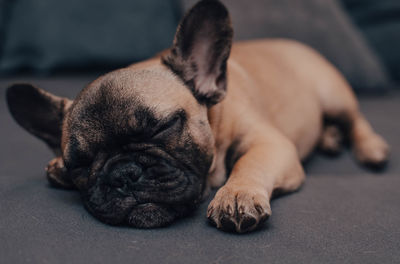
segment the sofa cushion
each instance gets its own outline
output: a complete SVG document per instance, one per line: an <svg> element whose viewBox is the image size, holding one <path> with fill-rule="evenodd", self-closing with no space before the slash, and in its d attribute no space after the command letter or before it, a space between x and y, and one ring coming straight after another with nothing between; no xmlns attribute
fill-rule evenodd
<svg viewBox="0 0 400 264"><path fill-rule="evenodd" d="M390 84L387 75L379 59L370 48L360 32L354 26L348 16L337 2L332 0L325 1L315 0L254 0L250 1L236 0L222 0L230 10L237 40L268 37L287 38L298 40L311 46L328 58L346 77L357 91L383 91ZM195 0L181 0L186 10L197 1Z"/></svg>
<svg viewBox="0 0 400 264"><path fill-rule="evenodd" d="M381 56L391 75L396 81L400 83L400 54L399 50L400 44L400 1L396 0L342 0L345 6L348 10L355 23L360 27L365 36L369 41L377 53Z"/></svg>
<svg viewBox="0 0 400 264"><path fill-rule="evenodd" d="M11 4L6 5L7 21L0 22L0 29L5 27L5 40L0 50L0 73L5 74L12 73L22 69L27 69L42 73L46 73L59 69L72 69L76 71L89 68L114 68L124 66L133 62L144 59L170 46L178 23L180 6L175 0L148 0L144 1L138 0L125 1L121 0L110 1L100 0L71 0L67 1L55 0L0 0Z"/></svg>

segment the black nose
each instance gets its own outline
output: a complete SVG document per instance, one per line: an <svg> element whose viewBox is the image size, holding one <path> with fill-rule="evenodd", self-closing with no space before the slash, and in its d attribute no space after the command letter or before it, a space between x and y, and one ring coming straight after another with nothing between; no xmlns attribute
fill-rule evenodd
<svg viewBox="0 0 400 264"><path fill-rule="evenodd" d="M106 173L109 184L116 187L123 187L126 183L128 181L132 182L136 182L139 179L143 172L141 167L133 162L126 162L122 163L118 163L113 165L107 173Z"/></svg>

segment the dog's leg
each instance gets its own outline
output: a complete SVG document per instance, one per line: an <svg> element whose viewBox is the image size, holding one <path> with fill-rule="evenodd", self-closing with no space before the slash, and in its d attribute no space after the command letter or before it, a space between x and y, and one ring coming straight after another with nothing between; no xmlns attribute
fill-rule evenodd
<svg viewBox="0 0 400 264"><path fill-rule="evenodd" d="M327 154L330 155L335 156L341 153L343 149L343 134L339 127L336 125L330 124L326 124L323 128L318 147L322 152Z"/></svg>
<svg viewBox="0 0 400 264"><path fill-rule="evenodd" d="M73 185L71 181L66 175L66 170L64 166L64 163L61 157L56 157L49 162L46 168L46 175L49 182L53 187L68 189L72 189Z"/></svg>
<svg viewBox="0 0 400 264"><path fill-rule="evenodd" d="M330 85L320 89L319 92L325 118L335 121L346 131L343 131L350 141L354 153L359 162L366 165L379 168L386 164L389 153L389 148L385 140L374 131L369 123L359 110L358 103L354 94L346 81L340 76L334 79L330 84Z"/></svg>
<svg viewBox="0 0 400 264"><path fill-rule="evenodd" d="M219 189L208 208L207 217L219 228L230 231L245 232L253 230L267 219L271 215L270 200L272 194L275 189L286 192L298 189L304 180L304 172L294 145L277 131L270 131L274 129L264 130L264 131L256 136L252 132L251 139L244 141L247 147L240 147L243 154L236 162L226 184ZM267 139L265 135L269 135Z"/></svg>
<svg viewBox="0 0 400 264"><path fill-rule="evenodd" d="M356 157L361 163L374 168L382 168L387 162L389 154L389 147L383 138L374 132L371 126L365 118L359 113L350 113L350 138L352 142L353 146L353 150Z"/></svg>

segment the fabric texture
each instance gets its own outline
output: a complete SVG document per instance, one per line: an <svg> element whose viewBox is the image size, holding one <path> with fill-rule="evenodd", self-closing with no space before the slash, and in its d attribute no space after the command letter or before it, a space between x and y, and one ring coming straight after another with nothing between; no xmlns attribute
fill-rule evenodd
<svg viewBox="0 0 400 264"><path fill-rule="evenodd" d="M379 56L382 58L388 69L392 77L398 82L400 82L400 54L399 50L400 44L400 1L396 0L381 0L377 1L373 0L342 0L342 1L356 24L357 24Z"/></svg>
<svg viewBox="0 0 400 264"><path fill-rule="evenodd" d="M54 189L49 186L45 177L44 167L53 156L50 150L41 142L26 132L13 121L5 105L5 86L13 82L30 82L59 96L75 97L79 90L96 77L85 77L41 79L0 79L0 263L56 263L60 264L115 263L185 263L281 263L361 263L365 264L386 263L398 263L400 256L400 144L398 114L400 110L400 90L381 97L361 98L360 103L363 111L376 130L387 139L392 149L392 156L387 171L379 175L359 166L348 151L334 159L316 154L306 163L307 180L301 191L272 200L272 215L264 227L254 233L239 235L221 232L208 225L206 218L207 206L213 194L189 217L181 220L166 228L145 230L105 225L91 216L84 208L77 192Z"/></svg>
<svg viewBox="0 0 400 264"><path fill-rule="evenodd" d="M261 38L266 37L295 39L311 46L321 53L341 71L356 91L366 92L373 91L382 91L390 86L390 81L380 60L371 49L359 30L352 24L351 20L338 2L334 0L259 0L246 1L240 0L222 0L230 10L234 27L235 37L238 40ZM190 8L197 0L181 0L185 9Z"/></svg>
<svg viewBox="0 0 400 264"><path fill-rule="evenodd" d="M6 25L8 21L10 6L10 0L0 0L0 59L1 57L1 52L2 52L5 40L6 26Z"/></svg>
<svg viewBox="0 0 400 264"><path fill-rule="evenodd" d="M16 72L22 69L32 71L36 73L48 73L55 70L66 69L78 72L83 69L111 69L123 66L149 57L171 45L180 14L179 4L174 0L148 0L144 1L138 0L127 1L119 0L114 1L96 0L72 0L68 1L54 0L43 0L39 1L31 0L1 0L1 7L6 7L1 11L8 14L7 19L0 23L0 35L2 24L5 31L4 36L4 42L0 47L0 73L4 75Z"/></svg>

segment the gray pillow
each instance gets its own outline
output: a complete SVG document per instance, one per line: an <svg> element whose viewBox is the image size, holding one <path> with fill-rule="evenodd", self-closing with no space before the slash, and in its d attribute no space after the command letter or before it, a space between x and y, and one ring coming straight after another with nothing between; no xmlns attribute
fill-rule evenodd
<svg viewBox="0 0 400 264"><path fill-rule="evenodd" d="M0 0L0 54L1 56L2 47L4 44L5 37L5 33L6 23L8 19L8 13L7 11L9 10L10 0Z"/></svg>
<svg viewBox="0 0 400 264"><path fill-rule="evenodd" d="M354 21L360 28L376 52L380 55L387 67L393 79L400 83L400 4L400 0L342 0Z"/></svg>
<svg viewBox="0 0 400 264"><path fill-rule="evenodd" d="M337 2L332 0L253 0L249 1L237 0L222 0L230 10L237 40L271 37L288 38L298 40L311 46L320 52L342 72L356 91L380 92L385 90L390 83L384 68L379 59L370 48L359 31L355 28L350 19ZM196 0L181 0L187 10Z"/></svg>
<svg viewBox="0 0 400 264"><path fill-rule="evenodd" d="M3 13L8 13L7 21L0 21L0 29L5 27L4 42L0 47L0 74L6 74L25 69L40 73L48 73L58 69L71 69L77 71L89 68L116 68L149 57L171 45L180 14L180 4L174 0L132 0L128 1L120 0L109 1L105 0L39 0L0 0L9 3Z"/></svg>

